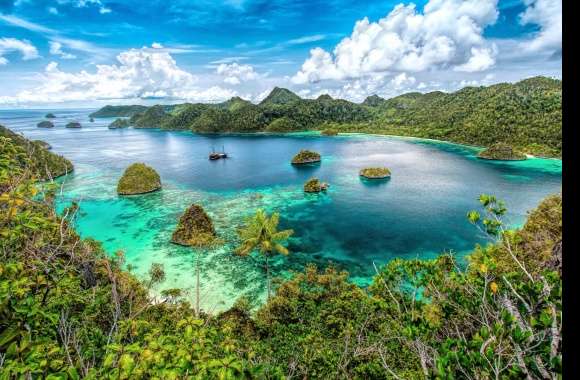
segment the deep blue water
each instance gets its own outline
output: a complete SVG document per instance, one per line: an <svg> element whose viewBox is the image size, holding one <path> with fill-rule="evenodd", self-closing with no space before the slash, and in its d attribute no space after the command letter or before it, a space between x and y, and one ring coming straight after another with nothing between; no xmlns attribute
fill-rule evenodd
<svg viewBox="0 0 580 380"><path fill-rule="evenodd" d="M240 259L230 254L235 240L235 228L243 222L243 218L259 207L282 213L282 227L295 229L295 234L290 243L291 256L277 261L275 271L282 275L290 269L299 269L310 260L324 266L330 261L350 271L355 281L365 283L374 272L372 262L383 263L394 257L431 257L447 249L463 254L485 240L465 218L467 212L478 207L477 197L482 193L493 194L506 201L509 211L507 221L514 225L523 223L527 211L535 207L542 198L561 189L561 161L536 158L521 162L492 162L475 159L477 149L453 144L422 140L358 135L327 137L309 134L286 136L201 136L190 133L132 129L110 130L105 127L113 119L98 119L90 124L87 110L53 111L58 117L54 129L40 129L35 126L48 110L0 111L0 123L33 139L42 139L51 144L54 151L67 157L75 164L75 173L65 179L63 204L73 199L81 199L81 209L85 214L78 219L78 228L82 235L99 238L110 252L123 248L138 274L144 274L152 261L166 262L172 269L164 288L190 284L190 252L171 245L168 238L181 212L192 202L201 203L215 220L217 228L230 245L208 259L205 272L207 284L227 289L207 297L223 297L226 304L242 292L264 290L255 284L260 272L249 275L249 264L240 272ZM115 185L123 170L132 162L146 162L160 173L164 186L160 193L130 199L116 197ZM302 148L320 151L323 163L315 167L295 168L289 163L292 156ZM358 171L365 166L388 166L393 174L390 180L378 182L364 182L358 176ZM314 175L332 186L327 194L313 195L302 193L303 182ZM209 150L223 146L230 156L228 160L208 161ZM81 130L65 129L63 124L74 119L84 124Z"/></svg>

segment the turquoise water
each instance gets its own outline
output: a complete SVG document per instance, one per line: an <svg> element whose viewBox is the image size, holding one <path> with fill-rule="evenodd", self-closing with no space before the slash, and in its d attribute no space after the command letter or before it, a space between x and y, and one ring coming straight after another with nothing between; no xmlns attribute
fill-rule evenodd
<svg viewBox="0 0 580 380"><path fill-rule="evenodd" d="M506 201L509 209L508 222L515 226L523 223L527 211L535 207L542 198L561 189L562 164L560 160L534 158L521 162L492 162L475 159L477 148L426 140L359 135L326 137L310 134L243 136L202 136L189 133L151 130L109 130L105 127L113 119L97 119L93 124L88 121L88 110L52 111L59 116L54 129L39 129L34 126L48 110L0 111L0 123L25 134L28 138L45 140L53 146L53 150L72 159L76 171L65 179L59 207L77 199L82 213L76 222L80 235L101 240L109 253L122 250L138 276L145 276L152 262L164 263L168 278L155 290L178 287L188 289L193 294L193 254L190 249L169 244L169 238L182 211L193 202L203 205L213 219L218 232L228 244L202 257L202 306L210 312L228 307L241 294L258 301L265 297L264 271L251 260L233 256L237 227L258 208L281 212L281 227L295 229L289 245L291 256L274 260L273 273L284 277L311 261L323 267L331 263L350 272L353 280L364 286L374 273L373 262L380 265L395 257L433 257L447 249L463 255L484 238L465 218L467 211L478 207L477 196L488 192ZM118 197L115 192L116 183L125 167L136 161L148 163L160 173L164 187L160 192L134 197ZM323 155L322 164L298 169L289 164L291 157L302 148L317 150ZM390 167L392 174L390 181L364 182L357 175L361 167L378 165ZM303 194L302 185L312 175L331 184L328 194ZM212 147L220 149L223 144L231 159L209 162L207 156ZM81 130L64 129L64 123L74 119L84 124Z"/></svg>

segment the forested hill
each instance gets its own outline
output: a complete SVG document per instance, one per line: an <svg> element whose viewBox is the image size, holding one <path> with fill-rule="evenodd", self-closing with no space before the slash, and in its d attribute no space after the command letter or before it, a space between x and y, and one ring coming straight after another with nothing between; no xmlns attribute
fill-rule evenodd
<svg viewBox="0 0 580 380"><path fill-rule="evenodd" d="M453 93L433 92L423 94L414 92L387 99L374 95L359 104L323 95L316 99L303 99L286 89L276 88L261 102L257 105L237 97L218 104L182 104L174 106L155 106L147 108L140 106L107 106L91 115L95 117L131 117L131 124L138 128L156 128L186 130L208 133L233 132L285 132L332 129L338 132L360 132L412 136L438 139L480 146L488 146L497 142L507 143L527 153L560 157L562 138L562 81L543 77L535 77L512 84L502 83L485 87L467 87Z"/></svg>

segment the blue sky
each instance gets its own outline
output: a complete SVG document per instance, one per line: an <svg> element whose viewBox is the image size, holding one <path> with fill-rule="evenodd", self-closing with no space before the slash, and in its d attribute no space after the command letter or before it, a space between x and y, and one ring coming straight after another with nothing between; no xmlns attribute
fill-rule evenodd
<svg viewBox="0 0 580 380"><path fill-rule="evenodd" d="M374 93L387 97L410 91L454 90L467 85L484 85L504 81L515 81L534 75L561 77L561 0L437 0L406 2L397 1L303 0L155 1L115 0L0 0L0 107L100 105L106 103L136 103L198 101L220 101L235 95L258 101L275 86L287 87L308 98L325 93L357 102Z"/></svg>

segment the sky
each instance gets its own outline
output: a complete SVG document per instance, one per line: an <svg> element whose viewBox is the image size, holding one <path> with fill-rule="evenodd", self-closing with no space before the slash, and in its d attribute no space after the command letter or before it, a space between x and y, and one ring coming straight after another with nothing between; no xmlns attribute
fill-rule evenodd
<svg viewBox="0 0 580 380"><path fill-rule="evenodd" d="M538 75L562 79L562 0L434 0L410 2L386 0L365 2L353 0L194 0L0 0L0 108L93 107L109 104L140 104L225 101L235 95L258 103L276 86L288 88L304 97L313 98L323 94L358 102L373 94L388 98L407 92L454 91L463 87L515 81Z"/></svg>

